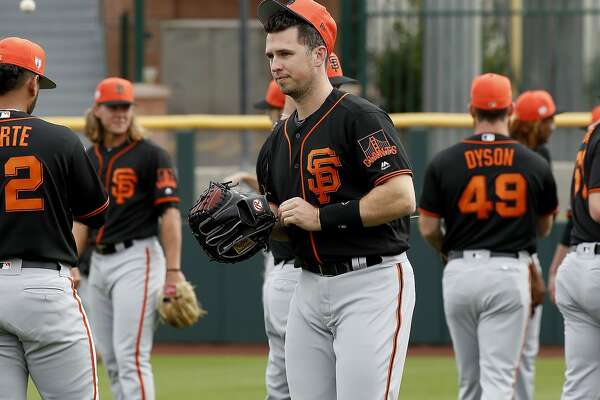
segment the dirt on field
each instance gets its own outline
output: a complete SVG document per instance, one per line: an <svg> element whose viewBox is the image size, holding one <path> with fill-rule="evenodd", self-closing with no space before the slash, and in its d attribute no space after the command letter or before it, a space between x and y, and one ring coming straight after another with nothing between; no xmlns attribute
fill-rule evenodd
<svg viewBox="0 0 600 400"><path fill-rule="evenodd" d="M220 343L210 344L201 344L175 343L171 344L161 343L154 346L153 353L165 355L267 355L269 347L265 344L224 344ZM418 345L409 347L407 355L410 357L446 356L450 357L454 355L453 351L451 346L432 346ZM564 357L564 348L559 346L543 346L540 350L539 357Z"/></svg>

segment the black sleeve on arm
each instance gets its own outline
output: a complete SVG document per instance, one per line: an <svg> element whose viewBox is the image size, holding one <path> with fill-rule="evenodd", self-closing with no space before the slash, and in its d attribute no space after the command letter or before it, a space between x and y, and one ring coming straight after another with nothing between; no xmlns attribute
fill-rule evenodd
<svg viewBox="0 0 600 400"><path fill-rule="evenodd" d="M156 149L154 166L152 176L154 196L154 206L156 207L158 215L162 215L167 208L172 207L177 207L180 201L178 193L178 186L177 177L169 154L164 149L156 147Z"/></svg>
<svg viewBox="0 0 600 400"><path fill-rule="evenodd" d="M556 184L549 164L545 164L542 173L542 186L540 196L537 213L539 215L546 216L557 212L558 206L558 200Z"/></svg>
<svg viewBox="0 0 600 400"><path fill-rule="evenodd" d="M109 203L109 198L81 143L77 140L72 149L69 168L69 177L70 197L69 195L70 206L74 219L92 228L99 228L104 224Z"/></svg>
<svg viewBox="0 0 600 400"><path fill-rule="evenodd" d="M270 175L270 168L271 160L270 153L274 131L266 140L263 144L259 152L256 164L256 172L260 193L266 195L268 201L277 204L279 204L272 191Z"/></svg>
<svg viewBox="0 0 600 400"><path fill-rule="evenodd" d="M443 215L443 197L440 191L441 190L435 163L434 165L435 158L434 161L430 162L426 170L424 182L419 204L419 212L424 215L434 217L441 218Z"/></svg>
<svg viewBox="0 0 600 400"><path fill-rule="evenodd" d="M377 186L396 176L405 174L412 175L412 168L407 155L401 143L397 132L389 116L382 111L368 111L357 114L351 124L348 140L356 157L354 161L366 174L372 187Z"/></svg>

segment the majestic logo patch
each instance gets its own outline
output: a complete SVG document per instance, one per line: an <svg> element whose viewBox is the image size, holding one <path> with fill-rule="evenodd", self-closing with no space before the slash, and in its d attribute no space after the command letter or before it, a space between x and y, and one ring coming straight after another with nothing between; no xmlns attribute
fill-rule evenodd
<svg viewBox="0 0 600 400"><path fill-rule="evenodd" d="M5 119L10 118L10 111L4 111L0 112L0 119Z"/></svg>
<svg viewBox="0 0 600 400"><path fill-rule="evenodd" d="M172 168L157 168L157 178L156 187L161 190L167 188L176 188L177 184L174 172Z"/></svg>
<svg viewBox="0 0 600 400"><path fill-rule="evenodd" d="M11 269L12 265L10 261L0 261L0 270L7 270Z"/></svg>
<svg viewBox="0 0 600 400"><path fill-rule="evenodd" d="M131 168L118 168L114 170L112 178L112 187L111 194L115 197L116 204L120 205L126 203L124 202L134 196L138 179L135 171Z"/></svg>
<svg viewBox="0 0 600 400"><path fill-rule="evenodd" d="M372 166L374 162L383 157L398 154L397 146L390 144L385 132L382 129L358 140L358 142L365 156L363 162L365 166L370 167Z"/></svg>
<svg viewBox="0 0 600 400"><path fill-rule="evenodd" d="M338 172L336 168L342 165L339 158L331 148L314 149L308 154L307 168L308 172L314 176L314 178L308 178L308 184L309 190L316 195L320 204L325 204L330 202L330 193L335 192L341 187L341 181Z"/></svg>
<svg viewBox="0 0 600 400"><path fill-rule="evenodd" d="M381 164L381 169L382 171L387 169L391 166L390 165L387 161L383 161Z"/></svg>
<svg viewBox="0 0 600 400"><path fill-rule="evenodd" d="M485 133L481 136L482 140L482 141L489 142L493 142L495 139L495 134L491 133Z"/></svg>

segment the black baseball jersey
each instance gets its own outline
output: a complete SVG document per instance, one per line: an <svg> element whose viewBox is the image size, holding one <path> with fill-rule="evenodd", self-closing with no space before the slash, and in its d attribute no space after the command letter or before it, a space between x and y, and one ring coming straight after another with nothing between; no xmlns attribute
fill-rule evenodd
<svg viewBox="0 0 600 400"><path fill-rule="evenodd" d="M17 258L33 261L60 261L73 266L77 263L76 246L72 233L73 218L93 228L103 225L109 201L78 136L66 127L54 125L23 112L8 110L0 110L0 167L2 187L0 203L0 256L2 260Z"/></svg>
<svg viewBox="0 0 600 400"><path fill-rule="evenodd" d="M376 186L382 184L392 177L411 173L410 164L392 122L387 114L364 99L333 89L321 107L303 121L298 121L296 111L288 119L279 122L261 150L257 163L257 175L261 189L266 194L269 201L278 205L289 198L300 197L317 207L361 198ZM308 263L320 263L341 261L353 257L373 255L394 255L408 250L409 216L375 227L341 230L334 232L308 232L294 226L287 228L296 257Z"/></svg>
<svg viewBox="0 0 600 400"><path fill-rule="evenodd" d="M513 252L535 248L536 232L536 223L539 216L555 213L558 205L556 186L550 166L542 157L506 136L492 133L485 133L472 136L437 154L427 168L421 199L420 210L422 214L444 219L446 228L441 251L446 254L452 250L485 249L501 252Z"/></svg>
<svg viewBox="0 0 600 400"><path fill-rule="evenodd" d="M165 208L178 205L179 201L176 176L168 153L148 140L143 139L138 141L128 141L120 146L110 149L97 144L87 150L93 165L106 188L111 200L106 223L97 232L93 232L96 244L118 243L126 240L146 238L158 234L158 221Z"/></svg>
<svg viewBox="0 0 600 400"><path fill-rule="evenodd" d="M573 228L571 234L571 245L587 242L600 242L600 225L591 218L589 211L588 197L590 193L600 192L600 129L598 124L587 132L577 154L576 161L571 186L571 215L573 224Z"/></svg>
<svg viewBox="0 0 600 400"><path fill-rule="evenodd" d="M269 249L272 253L274 259L274 263L277 264L283 261L293 260L295 257L294 252L294 248L290 242L283 241L279 241L271 240L269 244Z"/></svg>

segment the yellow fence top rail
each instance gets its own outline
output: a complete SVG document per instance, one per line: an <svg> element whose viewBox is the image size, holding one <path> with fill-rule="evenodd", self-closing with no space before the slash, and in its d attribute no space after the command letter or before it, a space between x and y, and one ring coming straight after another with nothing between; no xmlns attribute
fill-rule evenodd
<svg viewBox="0 0 600 400"><path fill-rule="evenodd" d="M137 117L140 124L147 129L156 130L190 130L194 129L205 130L233 130L270 131L272 126L269 119L262 115L199 115L192 115L141 116ZM467 114L457 113L404 113L402 114L391 114L390 117L397 128L422 127L461 128L471 128L473 124L471 116ZM555 120L557 127L583 127L590 123L591 114L586 112L571 112L557 115ZM84 126L84 117L44 117L42 118L56 124L67 126L74 130L81 131Z"/></svg>

